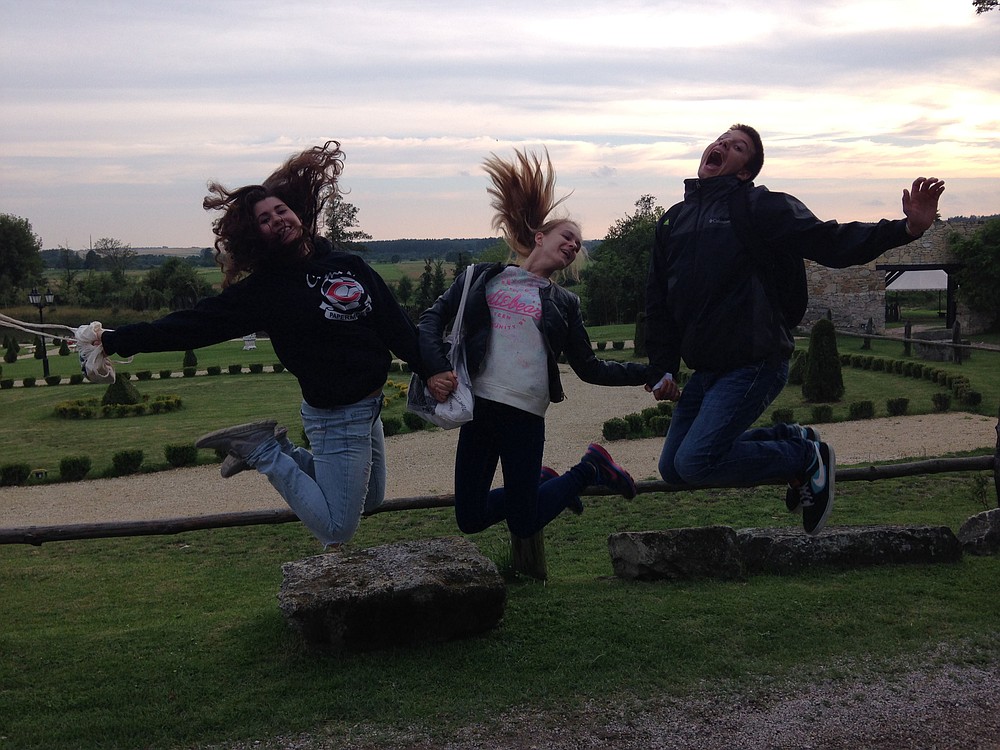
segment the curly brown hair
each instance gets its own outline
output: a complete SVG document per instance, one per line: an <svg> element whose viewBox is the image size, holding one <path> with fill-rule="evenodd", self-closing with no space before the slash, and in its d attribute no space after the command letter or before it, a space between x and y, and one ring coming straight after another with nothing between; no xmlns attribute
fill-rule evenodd
<svg viewBox="0 0 1000 750"><path fill-rule="evenodd" d="M506 243L516 255L525 258L531 253L535 245L535 234L540 231L546 233L557 225L567 222L577 223L565 217L550 217L555 209L570 196L555 199L555 173L546 148L544 167L538 155L515 149L515 159L509 162L493 154L483 162L483 168L490 176L493 185L486 190L492 197L490 205L495 211L491 228L500 231Z"/></svg>
<svg viewBox="0 0 1000 750"><path fill-rule="evenodd" d="M228 285L277 258L274 248L264 241L254 214L254 206L266 197L277 197L296 214L302 225L302 244L291 250L295 253L311 251L319 220L327 203L336 194L338 178L344 167L344 155L337 140L329 140L324 145L313 147L291 157L260 185L251 185L231 190L214 181L208 184L209 195L203 199L204 210L222 210L223 214L212 222L215 239L216 261L224 272L223 285ZM288 248L284 248L280 256L287 257Z"/></svg>

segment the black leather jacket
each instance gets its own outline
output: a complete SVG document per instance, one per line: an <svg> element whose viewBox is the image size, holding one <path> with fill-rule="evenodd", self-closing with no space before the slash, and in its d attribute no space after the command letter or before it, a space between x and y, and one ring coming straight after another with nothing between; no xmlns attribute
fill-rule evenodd
<svg viewBox="0 0 1000 750"><path fill-rule="evenodd" d="M540 289L542 310L541 329L547 349L550 400L556 403L565 399L557 364L560 354L565 354L571 367L583 381L600 385L641 385L648 380L648 365L600 360L595 355L583 323L578 296L553 283ZM454 319L460 302L467 269L421 316L418 327L421 356L428 376L453 369L447 357L449 348L442 338L446 327ZM470 375L474 378L481 368L487 349L488 338L492 329L490 311L486 301L486 288L488 281L501 272L506 265L499 263L480 263L473 267L473 278L464 315L466 362Z"/></svg>
<svg viewBox="0 0 1000 750"><path fill-rule="evenodd" d="M790 332L770 304L748 249L742 244L729 220L729 193L740 188L740 180L732 175L701 180L687 180L683 205L664 243L658 235L652 251L646 301L647 348L655 382L666 372L675 374L682 358L690 369L723 372L760 361L788 358L794 346ZM870 262L886 251L914 240L905 231L905 220L883 220L876 223L821 221L795 197L756 186L750 192L754 228L766 246L782 247L825 266L839 268Z"/></svg>

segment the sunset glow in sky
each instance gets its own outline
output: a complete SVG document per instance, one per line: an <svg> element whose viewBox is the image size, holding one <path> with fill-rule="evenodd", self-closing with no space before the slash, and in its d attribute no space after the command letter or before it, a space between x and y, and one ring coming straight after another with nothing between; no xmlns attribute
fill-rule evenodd
<svg viewBox="0 0 1000 750"><path fill-rule="evenodd" d="M586 238L599 238L646 193L666 207L681 197L683 179L694 174L703 147L736 120L756 126L764 138L767 161L757 183L798 196L823 219L866 220L900 216L900 193L917 175L945 178L942 216L1000 214L1000 11L976 16L970 0L836 0L812 4L800 0L567 2L379 1L348 3L325 0L140 2L55 0L0 0L0 211L28 219L46 247L85 248L100 237L112 237L134 246L209 247L211 218L200 206L209 178L231 186L258 182L290 154L333 137L341 141L348 160L342 182L365 230L378 239L490 236L490 217L482 159L492 152L508 156L514 147L549 148L570 213L582 223Z"/></svg>

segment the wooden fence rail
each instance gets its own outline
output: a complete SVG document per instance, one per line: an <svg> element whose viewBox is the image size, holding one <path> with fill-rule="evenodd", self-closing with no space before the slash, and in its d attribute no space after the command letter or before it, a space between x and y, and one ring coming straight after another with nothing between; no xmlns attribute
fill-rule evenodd
<svg viewBox="0 0 1000 750"><path fill-rule="evenodd" d="M133 536L166 535L216 528L285 523L299 521L290 509L259 510L191 517L156 520L18 527L0 529L0 544L28 544L37 546L49 542ZM836 476L837 482L870 481L938 473L992 471L1000 508L1000 423L998 423L998 447L994 455L953 458L939 458L906 463L839 469ZM374 513L449 507L454 505L454 496L449 494L388 499ZM661 481L644 481L636 483L640 493L669 493L689 491L689 489L669 485ZM538 556L538 539L514 555L523 554L533 558ZM613 495L607 488L591 487L582 494L591 496ZM769 484L784 484L776 481Z"/></svg>

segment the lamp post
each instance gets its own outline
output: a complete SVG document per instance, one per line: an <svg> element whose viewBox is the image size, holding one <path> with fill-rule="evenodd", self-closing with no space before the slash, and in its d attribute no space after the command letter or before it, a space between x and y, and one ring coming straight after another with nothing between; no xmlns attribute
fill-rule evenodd
<svg viewBox="0 0 1000 750"><path fill-rule="evenodd" d="M40 324L44 325L43 312L43 307L53 304L54 296L48 287L43 296L36 288L32 288L28 295L29 299L29 303L37 307L39 312ZM44 335L40 333L40 338L42 349L43 375L47 378L50 374Z"/></svg>

